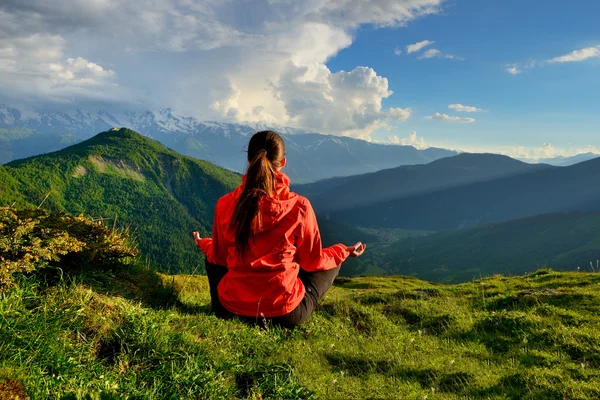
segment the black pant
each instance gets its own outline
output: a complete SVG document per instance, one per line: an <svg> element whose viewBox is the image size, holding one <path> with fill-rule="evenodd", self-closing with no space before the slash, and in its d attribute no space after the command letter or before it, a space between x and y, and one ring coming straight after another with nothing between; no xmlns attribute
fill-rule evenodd
<svg viewBox="0 0 600 400"><path fill-rule="evenodd" d="M237 317L246 322L262 324L266 323L287 328L293 328L306 321L316 307L317 303L325 294L332 285L334 280L338 276L341 265L330 270L314 272L310 273L300 269L299 276L305 287L305 294L301 302L294 310L287 314L282 316L264 319L259 317L253 317L239 316ZM217 287L219 283L228 271L227 267L221 266L206 262L206 271L209 282L212 310L217 316L225 318L230 317L234 315L224 308L219 301Z"/></svg>

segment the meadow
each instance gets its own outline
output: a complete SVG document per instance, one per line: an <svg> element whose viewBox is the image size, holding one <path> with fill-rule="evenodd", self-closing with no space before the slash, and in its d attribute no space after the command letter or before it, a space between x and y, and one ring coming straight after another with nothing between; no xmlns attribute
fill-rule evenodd
<svg viewBox="0 0 600 400"><path fill-rule="evenodd" d="M599 297L600 275L593 273L560 273L545 269L523 277L493 277L458 285L433 284L407 277L340 278L306 325L292 331L246 325L238 320L220 320L209 313L209 298L206 277L195 275L159 275L132 263L125 269L99 272L89 271L54 281L21 276L17 287L5 290L0 297L0 398L63 399L436 399L595 399L600 397L600 336Z"/></svg>

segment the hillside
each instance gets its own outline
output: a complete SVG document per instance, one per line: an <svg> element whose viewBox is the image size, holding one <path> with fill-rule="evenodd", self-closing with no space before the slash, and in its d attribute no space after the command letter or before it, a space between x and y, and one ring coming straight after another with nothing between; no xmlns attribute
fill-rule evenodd
<svg viewBox="0 0 600 400"><path fill-rule="evenodd" d="M159 275L149 270L128 244L127 236L93 220L37 210L18 210L0 207L0 398L31 399L61 398L66 399L186 398L299 399L431 398L436 399L596 399L600 394L600 273L560 272L542 269L525 276L507 278L499 275L459 285L432 284L409 276L339 278L306 324L291 332L277 328L248 326L236 319L222 320L211 315L206 277L195 275Z"/></svg>
<svg viewBox="0 0 600 400"><path fill-rule="evenodd" d="M211 230L214 209L217 199L239 183L239 175L222 169L208 163L180 155L157 142L144 137L130 130L120 129L105 132L81 143L57 152L13 162L0 168L0 204L43 204L44 208L52 210L64 210L72 214L84 214L99 218L107 218L109 224L130 227L143 253L160 271L192 271L201 269L201 257L191 238L191 231L200 230L206 234Z"/></svg>
<svg viewBox="0 0 600 400"><path fill-rule="evenodd" d="M596 261L600 256L600 212L574 212L549 214L517 219L470 228L443 232L431 235L405 239L378 250L379 256L385 261L388 273L410 275L423 279L447 282L462 282L497 273L508 274L522 274L533 271L546 265L554 269L563 270L589 269L591 261L596 269Z"/></svg>
<svg viewBox="0 0 600 400"><path fill-rule="evenodd" d="M210 315L206 277L183 275L162 277L162 284L142 269L85 276L46 288L31 280L20 280L21 287L5 292L0 301L0 399L17 394L21 399L82 398L123 399L127 398L354 399L376 398L381 399L597 399L600 395L600 296L600 275L587 273L559 273L543 270L524 277L496 277L456 286L434 285L417 279L400 277L340 279L305 326L291 332L270 328L265 330L245 325L235 320L224 321Z"/></svg>
<svg viewBox="0 0 600 400"><path fill-rule="evenodd" d="M567 167L553 167L466 185L419 194L371 205L355 207L338 212L333 211L328 213L332 219L359 226L433 230L453 229L515 218L555 212L576 211L591 211L600 209L600 160L598 158Z"/></svg>
<svg viewBox="0 0 600 400"><path fill-rule="evenodd" d="M314 181L340 175L354 175L402 165L427 163L437 159L458 154L454 151L436 148L421 150L408 146L376 144L351 138L308 132L298 129L276 125L268 126L261 124L241 124L206 121L201 121L193 117L180 115L168 108L156 111L132 112L113 114L103 110L97 111L81 110L58 112L47 112L41 111L25 116L20 110L0 104L0 164L13 160L59 149L115 127L126 127L158 141L182 154L205 160L230 170L241 172L245 165L244 150L251 134L259 130L272 129L282 134L286 143L290 167L288 174L294 183Z"/></svg>
<svg viewBox="0 0 600 400"><path fill-rule="evenodd" d="M320 213L337 212L356 207L380 203L386 201L473 183L485 181L500 177L520 174L550 168L550 166L541 164L529 164L518 161L506 156L491 154L476 154L464 153L459 155L440 159L427 164L404 166L352 177L333 179L294 187L298 192L309 196L316 210Z"/></svg>

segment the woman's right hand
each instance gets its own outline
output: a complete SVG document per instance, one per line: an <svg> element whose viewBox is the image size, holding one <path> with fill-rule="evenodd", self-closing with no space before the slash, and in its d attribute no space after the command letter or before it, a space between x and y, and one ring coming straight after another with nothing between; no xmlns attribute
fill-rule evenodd
<svg viewBox="0 0 600 400"><path fill-rule="evenodd" d="M366 249L366 244L362 244L360 241L353 246L347 246L347 250L351 253L350 254L349 256L354 258L362 255Z"/></svg>

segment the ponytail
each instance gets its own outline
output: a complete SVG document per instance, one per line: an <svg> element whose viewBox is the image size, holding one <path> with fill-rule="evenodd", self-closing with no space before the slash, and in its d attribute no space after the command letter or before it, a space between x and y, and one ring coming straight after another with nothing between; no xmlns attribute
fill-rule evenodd
<svg viewBox="0 0 600 400"><path fill-rule="evenodd" d="M244 186L233 213L230 225L235 229L235 242L239 252L243 254L247 247L252 234L252 225L259 211L259 203L261 196L275 196L277 169L280 165L285 150L280 136L270 130L256 133L251 139L248 148L248 164Z"/></svg>

